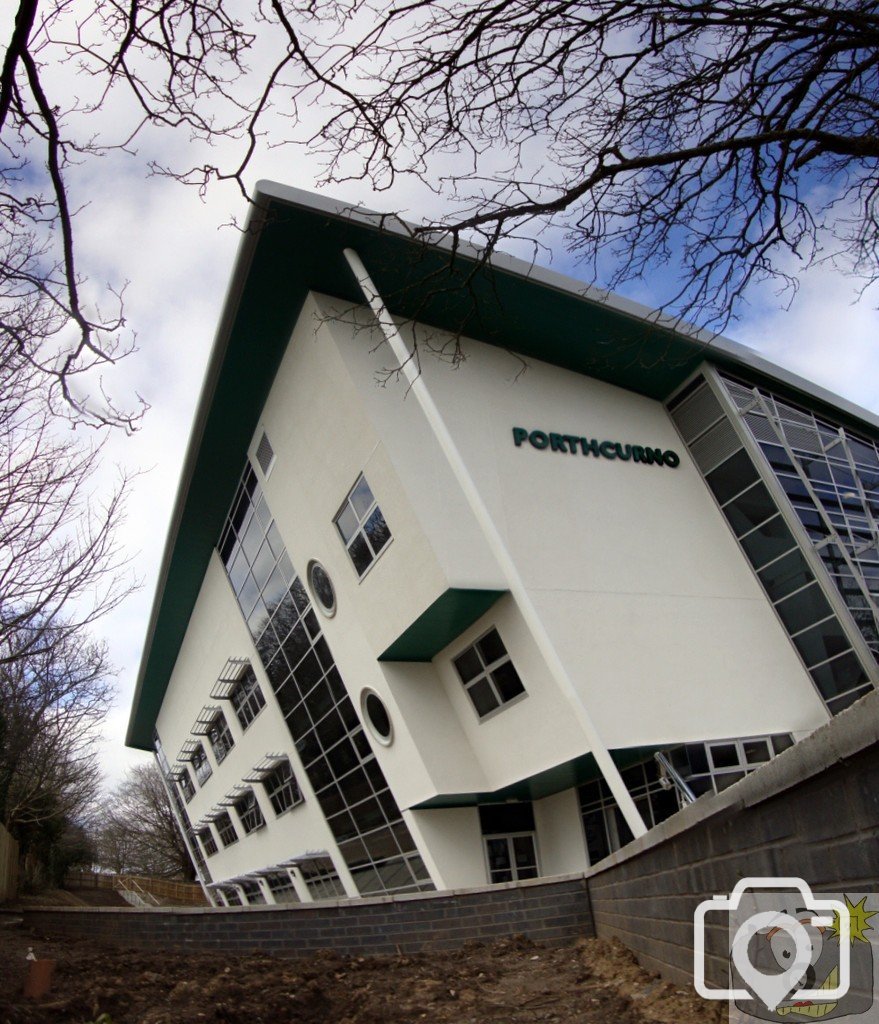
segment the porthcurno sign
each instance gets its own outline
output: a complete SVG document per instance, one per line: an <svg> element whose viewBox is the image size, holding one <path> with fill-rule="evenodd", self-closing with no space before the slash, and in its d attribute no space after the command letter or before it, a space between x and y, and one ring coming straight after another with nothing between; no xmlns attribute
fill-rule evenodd
<svg viewBox="0 0 879 1024"><path fill-rule="evenodd" d="M526 441L535 449L578 455L591 456L595 457L676 468L680 463L680 456L674 451L654 447L620 443L615 441L591 439L576 435L547 432L538 429L530 430L520 427L513 427L512 432L515 445L520 448Z"/></svg>

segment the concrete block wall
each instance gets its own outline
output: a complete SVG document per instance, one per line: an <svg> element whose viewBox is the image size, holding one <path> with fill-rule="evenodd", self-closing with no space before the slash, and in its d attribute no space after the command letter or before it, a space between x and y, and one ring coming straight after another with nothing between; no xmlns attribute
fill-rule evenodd
<svg viewBox="0 0 879 1024"><path fill-rule="evenodd" d="M674 982L689 984L693 967L693 913L699 902L716 894L727 895L739 879L750 876L800 877L815 891L879 892L879 693L872 693L796 746L717 797L699 801L595 867L587 876L596 935L606 938L617 937L634 951L642 964ZM706 977L723 985L727 976L727 929L720 913L706 917Z"/></svg>
<svg viewBox="0 0 879 1024"><path fill-rule="evenodd" d="M471 939L489 941L522 932L534 940L562 944L584 936L617 937L634 951L643 965L678 983L689 984L692 977L693 913L698 903L715 894L728 894L740 878L750 876L794 876L803 878L815 891L879 892L879 693L872 693L796 746L718 796L702 799L584 874L458 891L290 906L217 909L25 909L25 923L47 933L87 936L97 943L181 950L267 951L296 956L329 947L349 954L409 953L459 947ZM717 914L706 930L709 982L726 982L726 924Z"/></svg>
<svg viewBox="0 0 879 1024"><path fill-rule="evenodd" d="M350 901L323 901L313 904L212 909L133 909L25 908L25 924L47 934L87 937L96 944L185 951L270 952L288 956L305 955L327 947L348 955L409 953L458 948L470 940L490 941L518 934L549 944L565 944L593 934L588 894L582 874L478 889Z"/></svg>

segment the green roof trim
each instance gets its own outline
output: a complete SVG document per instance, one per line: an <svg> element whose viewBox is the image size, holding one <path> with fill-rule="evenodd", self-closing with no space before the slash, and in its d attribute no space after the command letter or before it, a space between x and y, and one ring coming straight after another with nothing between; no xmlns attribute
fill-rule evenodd
<svg viewBox="0 0 879 1024"><path fill-rule="evenodd" d="M489 610L507 591L457 588L450 588L434 601L377 659L381 662L429 662Z"/></svg>
<svg viewBox="0 0 879 1024"><path fill-rule="evenodd" d="M412 810L419 810L476 806L489 803L538 800L601 778L601 774L593 754L588 753L494 791L466 793L440 794L411 807ZM666 745L624 748L609 751L615 764L621 771L651 758L658 750L666 749Z"/></svg>
<svg viewBox="0 0 879 1024"><path fill-rule="evenodd" d="M879 437L879 418L773 366L752 351L720 337L683 327L634 303L507 256L497 255L486 266L464 245L453 254L447 245L429 245L414 238L405 223L271 182L259 182L228 291L193 426L152 607L126 740L130 746L151 750L155 722L206 571L257 423L307 293L314 289L359 306L364 301L342 251L356 249L393 314L507 349L525 358L545 361L663 401L705 360L783 390L793 397L806 394L812 407L827 410L857 430Z"/></svg>

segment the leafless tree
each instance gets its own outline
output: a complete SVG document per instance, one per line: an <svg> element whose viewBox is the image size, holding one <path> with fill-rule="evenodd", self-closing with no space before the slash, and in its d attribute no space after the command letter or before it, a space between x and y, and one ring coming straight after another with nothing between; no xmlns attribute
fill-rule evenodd
<svg viewBox="0 0 879 1024"><path fill-rule="evenodd" d="M797 268L827 259L871 282L876 277L879 5L873 0L700 2L591 0L403 0L390 6L371 0L325 0L321 4L259 0L233 5L227 0L103 0L81 7L62 0L21 0L0 78L0 139L7 154L0 181L2 310L6 336L87 419L131 422L110 405L102 411L77 397L68 382L76 373L115 358L122 341L120 312L102 319L84 296L75 256L72 169L118 146L128 150L158 127L185 133L180 166L152 166L204 189L213 180L234 179L244 191L251 162L261 148L291 143L306 145L326 158L325 185L354 177L386 190L402 175L414 175L452 200L451 215L418 230L423 237L473 238L488 253L511 235L535 237L546 224L558 225L591 278L614 287L637 277L668 284L668 308L720 326L753 282L769 278L793 290ZM112 106L118 135L109 138L98 115ZM221 159L201 159L202 148L221 141ZM56 73L58 67L77 74L78 94ZM302 115L321 110L319 129Z"/></svg>
<svg viewBox="0 0 879 1024"><path fill-rule="evenodd" d="M134 584L114 541L114 531L122 520L125 479L103 497L95 477L104 443L75 433L53 416L44 399L40 372L9 349L0 350L0 667L52 652L64 636L84 636L95 621L116 606Z"/></svg>
<svg viewBox="0 0 879 1024"><path fill-rule="evenodd" d="M98 860L102 867L121 873L133 873L156 877L182 877L193 881L195 874L187 850L176 824L157 764L133 765L119 785L107 798L97 824Z"/></svg>
<svg viewBox="0 0 879 1024"><path fill-rule="evenodd" d="M561 3L551 0L430 0L418 3L346 5L348 22L371 26L351 47L331 46L333 75L368 76L368 96L357 105L335 101L336 113L322 131L330 153L361 160L359 172L377 186L388 186L402 173L425 177L445 158L453 169L441 184L461 203L458 214L424 227L420 234L475 238L488 252L513 233L532 235L550 222L566 229L568 245L597 280L616 286L638 277L668 284L668 308L722 326L752 282L768 278L795 290L797 269L827 259L871 282L877 278L879 170L879 4L865 0L834 0L820 4L758 0L695 2L593 0Z"/></svg>
<svg viewBox="0 0 879 1024"><path fill-rule="evenodd" d="M110 705L113 688L105 645L92 637L96 620L115 607L134 585L114 542L114 530L121 520L124 480L103 498L96 477L102 443L93 435L83 437L50 412L40 371L10 347L0 349L0 820L19 841L27 882L54 877L62 870L101 782L95 747L98 729Z"/></svg>
<svg viewBox="0 0 879 1024"><path fill-rule="evenodd" d="M83 631L73 632L46 620L40 645L31 643L30 631L23 645L31 645L27 657L4 657L0 662L0 820L18 841L27 879L33 880L41 869L50 869L58 844L88 813L98 794L101 778L95 750L99 728L111 703L112 689L104 647L91 641ZM0 639L0 652L6 655L17 647L14 630Z"/></svg>

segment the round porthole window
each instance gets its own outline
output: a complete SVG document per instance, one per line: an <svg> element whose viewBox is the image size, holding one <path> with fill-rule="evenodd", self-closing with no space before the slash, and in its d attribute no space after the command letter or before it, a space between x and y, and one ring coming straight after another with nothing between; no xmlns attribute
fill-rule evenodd
<svg viewBox="0 0 879 1024"><path fill-rule="evenodd" d="M361 704L365 718L375 738L384 745L389 746L393 740L393 727L387 710L384 703L377 693L371 690L364 690L361 697Z"/></svg>
<svg viewBox="0 0 879 1024"><path fill-rule="evenodd" d="M308 566L307 572L310 589L318 605L327 616L332 616L336 609L336 601L334 588L331 580L325 569L319 562L312 560Z"/></svg>

